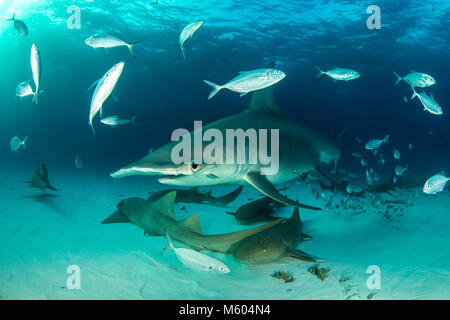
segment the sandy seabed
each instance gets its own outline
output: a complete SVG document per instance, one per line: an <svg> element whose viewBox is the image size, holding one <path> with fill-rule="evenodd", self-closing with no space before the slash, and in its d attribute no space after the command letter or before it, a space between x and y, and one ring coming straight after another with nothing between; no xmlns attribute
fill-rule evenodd
<svg viewBox="0 0 450 320"><path fill-rule="evenodd" d="M236 262L231 255L207 253L227 264L232 270L230 274L218 275L185 269L172 251L164 251L168 241L163 237L146 237L142 230L131 224L101 225L101 221L114 211L117 203L126 197L145 197L148 192L168 188L150 177L111 178L106 174L87 169L50 170L50 180L59 191L42 194L41 190L28 188L22 181L30 176L29 170L8 170L4 167L0 173L3 188L0 197L0 299L368 299L441 299L450 299L450 208L450 195L449 191L433 196L424 195L419 189L402 190L396 194L409 205L396 205L392 208L374 207L366 198L367 205L345 210L341 207L317 212L301 210L305 233L313 236L313 240L301 243L299 249L327 260L321 267L330 269L324 282L307 270L314 264L286 257L270 265L247 265ZM208 205L177 204L175 214L177 221L195 213L201 213L200 224L203 234L218 234L246 229L225 211L234 211L249 200L260 197L258 191L246 186L239 198L224 209ZM289 187L286 194L293 199L298 192L303 202L324 207L324 201L313 197L310 189L303 185L292 182L281 185ZM66 272L69 265L78 265L81 271L81 289L68 289L65 284L70 275ZM380 289L368 288L366 284L368 277L367 268L374 265L380 268ZM292 273L296 281L287 283L271 276L273 272L279 270ZM212 187L213 195L221 195L232 190L235 186ZM279 211L278 216L289 217L293 208L284 208Z"/></svg>

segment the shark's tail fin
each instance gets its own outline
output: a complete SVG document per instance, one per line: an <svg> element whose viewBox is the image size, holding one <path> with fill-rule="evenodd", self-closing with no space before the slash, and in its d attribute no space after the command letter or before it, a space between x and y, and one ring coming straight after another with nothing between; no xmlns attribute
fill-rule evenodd
<svg viewBox="0 0 450 320"><path fill-rule="evenodd" d="M216 198L217 202L225 206L229 203L235 200L240 194L243 188L243 186L242 185L230 193L220 197Z"/></svg>
<svg viewBox="0 0 450 320"><path fill-rule="evenodd" d="M14 21L15 19L15 13L14 11L12 18L5 20L8 21Z"/></svg>
<svg viewBox="0 0 450 320"><path fill-rule="evenodd" d="M394 86L398 85L398 84L402 79L403 81L403 78L399 76L396 72L393 72L396 77L397 78L395 83Z"/></svg>
<svg viewBox="0 0 450 320"><path fill-rule="evenodd" d="M133 125L137 127L136 121L137 115L136 115L134 116L130 119L130 120Z"/></svg>
<svg viewBox="0 0 450 320"><path fill-rule="evenodd" d="M204 82L213 88L213 89L209 95L208 98L208 100L214 97L214 96L224 87L216 84L207 80L203 80Z"/></svg>
<svg viewBox="0 0 450 320"><path fill-rule="evenodd" d="M132 58L136 58L136 57L133 50L134 46L135 45L140 43L144 40L137 40L139 41L134 41L127 44L129 45L127 45L131 55L134 57Z"/></svg>
<svg viewBox="0 0 450 320"><path fill-rule="evenodd" d="M317 78L318 78L326 72L322 71L319 67L316 67L316 68L319 72L316 77Z"/></svg>

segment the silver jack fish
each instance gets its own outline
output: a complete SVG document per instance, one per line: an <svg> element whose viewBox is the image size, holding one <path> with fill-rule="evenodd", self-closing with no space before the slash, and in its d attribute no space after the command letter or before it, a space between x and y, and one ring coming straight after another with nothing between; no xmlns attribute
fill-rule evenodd
<svg viewBox="0 0 450 320"><path fill-rule="evenodd" d="M435 84L437 84L436 83L435 79L431 76L423 73L412 71L412 72L403 77L401 77L395 72L393 72L397 79L394 85L398 85L399 82L403 80L404 81L408 83L411 87L420 87L422 88L431 86Z"/></svg>
<svg viewBox="0 0 450 320"><path fill-rule="evenodd" d="M318 73L317 78L324 74L335 80L335 81L340 80L347 81L359 78L361 76L360 75L357 71L349 69L336 67L328 71L322 71L320 68L316 67L316 69L320 72Z"/></svg>
<svg viewBox="0 0 450 320"><path fill-rule="evenodd" d="M31 86L28 81L24 81L17 85L16 90L16 96L22 98L26 96L34 94L32 89Z"/></svg>
<svg viewBox="0 0 450 320"><path fill-rule="evenodd" d="M11 19L7 19L7 21L13 21L15 30L20 34L26 36L28 35L28 29L26 25L23 21L15 19L15 13L13 13L13 17Z"/></svg>
<svg viewBox="0 0 450 320"><path fill-rule="evenodd" d="M444 176L442 172L433 176L427 180L424 186L423 191L424 193L429 194L435 194L442 191L445 187L450 178Z"/></svg>
<svg viewBox="0 0 450 320"><path fill-rule="evenodd" d="M130 119L121 118L121 117L117 115L112 115L114 116L111 116L101 119L100 122L106 125L108 125L112 127L116 127L120 125L124 125L130 123L131 123L135 126L137 126L136 121L137 116L134 116Z"/></svg>
<svg viewBox="0 0 450 320"><path fill-rule="evenodd" d="M266 68L262 69L258 69L250 71L243 71L238 73L240 74L227 83L221 86L206 80L203 81L214 89L211 92L208 97L208 100L217 94L221 89L225 88L231 90L235 92L239 92L241 97L249 92L258 90L263 89L272 85L282 80L286 75L281 71L276 69L270 68Z"/></svg>
<svg viewBox="0 0 450 320"><path fill-rule="evenodd" d="M96 34L91 36L85 40L85 44L93 48L110 48L124 46L128 47L131 54L135 59L136 57L133 50L133 46L143 41L143 40L128 42L116 36L110 35L102 35Z"/></svg>
<svg viewBox="0 0 450 320"><path fill-rule="evenodd" d="M40 81L42 70L41 59L39 50L35 43L32 45L31 54L31 60L30 62L32 71L33 79L35 86L35 90L33 94L33 98L32 102L34 102L38 105L38 96L40 92L39 89Z"/></svg>
<svg viewBox="0 0 450 320"><path fill-rule="evenodd" d="M27 136L22 140L16 136L14 136L10 141L10 146L11 152L17 152L20 147L23 146L24 151L26 148L26 142L28 138L28 136Z"/></svg>
<svg viewBox="0 0 450 320"><path fill-rule="evenodd" d="M89 123L95 135L92 121L95 116L102 107L104 102L107 100L114 88L121 74L124 67L124 62L120 62L112 67L99 81L95 89L91 102L89 118Z"/></svg>
<svg viewBox="0 0 450 320"><path fill-rule="evenodd" d="M432 96L428 96L425 92L417 93L414 88L412 88L413 92L411 99L415 99L413 98L418 97L424 107L424 109L432 114L437 115L442 115L443 113L442 109L438 103L434 100L433 94L430 95Z"/></svg>
<svg viewBox="0 0 450 320"><path fill-rule="evenodd" d="M231 271L228 266L220 261L202 253L196 251L192 249L186 248L175 248L168 233L166 231L166 236L169 243L168 248L172 249L181 262L187 267L195 270L225 274Z"/></svg>
<svg viewBox="0 0 450 320"><path fill-rule="evenodd" d="M386 136L382 139L373 139L366 143L365 148L369 150L372 150L380 148L380 146L384 143L388 143L389 141L389 136L387 133Z"/></svg>
<svg viewBox="0 0 450 320"><path fill-rule="evenodd" d="M186 41L191 38L198 29L203 25L204 21L203 22L202 20L191 23L184 28L180 34L179 39L179 43L184 59L186 59L186 58L183 46L185 42Z"/></svg>

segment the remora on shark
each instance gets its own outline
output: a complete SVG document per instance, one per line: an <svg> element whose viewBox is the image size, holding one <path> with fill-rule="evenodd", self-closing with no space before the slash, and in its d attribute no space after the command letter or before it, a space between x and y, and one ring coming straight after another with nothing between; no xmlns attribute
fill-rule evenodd
<svg viewBox="0 0 450 320"><path fill-rule="evenodd" d="M167 184L183 186L200 186L224 184L230 184L251 185L261 192L275 200L288 205L318 210L318 208L298 203L282 195L275 189L274 184L281 183L294 179L300 174L313 170L322 162L328 164L338 160L340 156L340 150L339 143L325 134L306 125L287 118L280 112L274 100L272 86L255 92L247 110L214 122L204 127L205 131L210 128L219 130L223 134L229 129L279 129L279 170L273 175L261 175L261 164L225 164L200 165L195 162L177 165L172 162L171 155L172 150L179 142L173 141L159 148L140 160L111 174L114 178L135 175L162 175L158 182ZM269 66L274 67L273 63Z"/></svg>

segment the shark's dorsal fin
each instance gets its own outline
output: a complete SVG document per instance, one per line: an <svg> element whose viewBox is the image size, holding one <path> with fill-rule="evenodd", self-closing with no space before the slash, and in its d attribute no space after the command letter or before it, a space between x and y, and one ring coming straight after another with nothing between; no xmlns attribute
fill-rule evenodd
<svg viewBox="0 0 450 320"><path fill-rule="evenodd" d="M178 226L189 230L195 233L201 234L201 230L199 226L199 222L200 214L193 214L193 215L183 220L177 222L177 224Z"/></svg>
<svg viewBox="0 0 450 320"><path fill-rule="evenodd" d="M268 87L260 90L254 91L253 95L248 108L249 110L261 109L269 111L279 112L278 107L275 102L273 92L273 85ZM265 67L270 68L275 68L275 62L271 62Z"/></svg>
<svg viewBox="0 0 450 320"><path fill-rule="evenodd" d="M176 191L172 191L164 195L152 203L151 206L152 207L156 209L161 213L172 218L174 218L174 206L176 195Z"/></svg>

